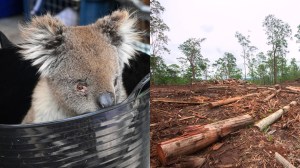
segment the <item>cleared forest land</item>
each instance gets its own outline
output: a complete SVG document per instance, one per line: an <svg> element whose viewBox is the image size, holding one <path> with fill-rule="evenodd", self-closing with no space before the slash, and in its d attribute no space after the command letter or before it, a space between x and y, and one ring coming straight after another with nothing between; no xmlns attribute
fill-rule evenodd
<svg viewBox="0 0 300 168"><path fill-rule="evenodd" d="M225 80L227 81L200 82L190 85L151 86L151 149L151 167L188 167L199 166L204 161L201 167L207 168L250 167L284 167L275 158L275 152L279 154L296 167L300 167L300 82L296 81L290 82L275 86L259 86L236 80ZM203 131L204 125L215 123L223 120L230 119L235 122L234 117L246 116L247 114L251 116L253 122L245 124L237 129L233 129L217 131L217 140L208 140L209 142L204 145L198 143L204 139L208 139L212 132L208 129ZM283 108L283 115L272 124L266 127L262 131L254 124L262 119ZM198 127L203 130L200 130L201 138L193 142L187 143L186 139L199 133ZM182 154L183 149L189 147L192 149L199 148L192 153ZM288 110L283 107L288 105L295 100L298 105L290 105ZM169 144L176 141L175 147ZM164 148L163 152L158 150ZM167 159L163 160L164 155ZM157 153L161 152L161 156Z"/></svg>

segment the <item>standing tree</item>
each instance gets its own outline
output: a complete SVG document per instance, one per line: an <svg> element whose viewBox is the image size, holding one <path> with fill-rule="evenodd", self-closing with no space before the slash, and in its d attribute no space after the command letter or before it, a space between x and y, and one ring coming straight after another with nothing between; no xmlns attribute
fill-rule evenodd
<svg viewBox="0 0 300 168"><path fill-rule="evenodd" d="M207 80L208 78L209 69L210 65L209 66L210 60L209 62L208 58L204 58L206 59L203 59L203 63L200 65L200 69L204 72L203 76L204 74L204 79Z"/></svg>
<svg viewBox="0 0 300 168"><path fill-rule="evenodd" d="M290 37L291 37L292 30L288 24L283 22L282 20L278 19L273 15L267 15L263 23L263 27L265 27L265 32L267 36L268 42L266 44L271 45L272 49L268 51L268 54L271 58L273 65L273 83L276 84L277 82L278 68L277 63L278 65L278 61L277 61L280 57L283 58L287 52L287 48L288 44L286 39ZM284 61L284 58L280 60Z"/></svg>
<svg viewBox="0 0 300 168"><path fill-rule="evenodd" d="M219 59L215 61L216 62L211 65L215 68L213 69L215 69L214 76L215 79L227 79L228 77L226 66L226 62L224 58L219 58Z"/></svg>
<svg viewBox="0 0 300 168"><path fill-rule="evenodd" d="M180 66L176 64L172 64L168 66L167 70L168 74L167 72L168 77L172 78L176 78L180 76Z"/></svg>
<svg viewBox="0 0 300 168"><path fill-rule="evenodd" d="M257 80L258 76L257 78L256 68L258 63L257 59L251 56L249 60L248 61L249 73L248 73L252 81L253 81Z"/></svg>
<svg viewBox="0 0 300 168"><path fill-rule="evenodd" d="M254 63L252 62L253 60L254 59L250 57L254 55L252 54L257 48L255 46L251 46L250 43L251 43L249 39L249 35L246 37L240 33L238 32L236 32L235 36L238 40L238 41L242 47L243 52L242 56L244 61L244 78L246 81L247 75L247 66L248 66L250 73L251 78L253 78L252 74L253 75L254 74L253 65ZM246 63L248 62L248 64ZM247 62L246 61L247 59Z"/></svg>
<svg viewBox="0 0 300 168"><path fill-rule="evenodd" d="M280 82L282 82L288 79L289 74L288 74L289 69L287 65L287 59L285 57L286 54L282 53L279 53L280 56L277 59L277 68L278 66L277 70L278 68L277 75L278 75L277 80Z"/></svg>
<svg viewBox="0 0 300 168"><path fill-rule="evenodd" d="M170 52L168 48L166 46L168 43L169 39L165 33L165 32L170 30L169 28L164 22L161 17L161 15L165 10L165 8L156 0L150 0L151 7L150 16L150 33L151 39L150 37L151 53L151 57L152 57L150 61L151 71L151 81L155 83L157 77L160 70L158 69L160 64L164 63L162 56L165 52L169 53Z"/></svg>
<svg viewBox="0 0 300 168"><path fill-rule="evenodd" d="M165 79L167 84L177 84L182 83L181 76L180 77L181 70L179 65L175 64L172 64L167 67L165 78L167 79Z"/></svg>
<svg viewBox="0 0 300 168"><path fill-rule="evenodd" d="M164 80L166 71L167 70L167 66L164 62L163 58L159 56L151 56L150 59L151 75L151 79L153 83L158 84L164 84Z"/></svg>
<svg viewBox="0 0 300 168"><path fill-rule="evenodd" d="M192 83L195 81L196 77L196 73L199 73L200 75L201 67L199 66L203 65L203 57L201 54L201 41L202 43L205 39L206 38L199 39L193 38L191 38L187 40L182 44L178 47L182 52L185 56L180 58L183 62L187 62L189 63L189 67L191 71L192 75L191 82Z"/></svg>
<svg viewBox="0 0 300 168"><path fill-rule="evenodd" d="M290 63L289 68L290 79L295 79L299 78L300 72L299 66L297 65L296 60L295 58L292 58Z"/></svg>
<svg viewBox="0 0 300 168"><path fill-rule="evenodd" d="M225 79L232 78L239 79L242 77L242 73L240 69L238 67L237 69L236 59L232 53L225 52L223 57L218 59L213 65L216 69L216 70L215 74L217 78Z"/></svg>
<svg viewBox="0 0 300 168"><path fill-rule="evenodd" d="M268 82L270 78L269 79L268 73L269 71L266 57L263 52L259 52L256 56L257 63L256 66L256 73L258 77L259 82L260 84L264 84L264 86Z"/></svg>

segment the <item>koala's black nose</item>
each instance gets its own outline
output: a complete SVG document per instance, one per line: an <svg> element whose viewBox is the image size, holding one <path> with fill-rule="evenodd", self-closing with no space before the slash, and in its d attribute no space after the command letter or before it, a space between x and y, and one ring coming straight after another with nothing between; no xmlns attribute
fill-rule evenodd
<svg viewBox="0 0 300 168"><path fill-rule="evenodd" d="M98 98L98 103L101 108L104 108L109 107L113 105L115 104L113 103L115 103L113 94L109 92L103 92L105 93L101 93Z"/></svg>

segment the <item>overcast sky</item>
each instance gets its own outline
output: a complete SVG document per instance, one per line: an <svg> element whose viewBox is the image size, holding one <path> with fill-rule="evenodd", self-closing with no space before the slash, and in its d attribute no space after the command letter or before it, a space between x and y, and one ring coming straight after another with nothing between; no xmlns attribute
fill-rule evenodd
<svg viewBox="0 0 300 168"><path fill-rule="evenodd" d="M276 18L280 19L291 26L293 36L297 31L297 27L300 23L300 0L214 0L158 0L165 9L165 11L162 16L165 23L170 27L170 31L166 33L170 40L168 47L171 51L170 55L167 54L163 56L167 64L179 63L176 58L183 56L183 55L177 47L189 38L207 38L202 44L202 54L205 58L209 58L212 63L226 52L230 52L234 54L237 59L238 67L242 68L243 66L241 55L242 49L235 36L235 32L238 31L245 36L250 35L251 44L257 47L259 52L261 51L265 53L272 47L266 44L266 37L262 23L267 15L274 14ZM294 37L293 40L288 40L288 50L291 52L286 55L288 59L295 57L297 61L300 61L300 51L299 53L300 44L296 43L296 39Z"/></svg>

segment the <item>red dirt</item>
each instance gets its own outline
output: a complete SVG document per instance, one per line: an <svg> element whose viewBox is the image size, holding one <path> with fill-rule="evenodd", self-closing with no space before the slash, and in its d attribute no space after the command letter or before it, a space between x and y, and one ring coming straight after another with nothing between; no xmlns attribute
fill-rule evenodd
<svg viewBox="0 0 300 168"><path fill-rule="evenodd" d="M251 125L229 135L219 140L218 143L224 143L216 150L214 144L192 155L206 158L206 163L201 167L208 168L242 167L249 168L254 167L279 168L284 167L275 160L275 151L280 154L296 167L300 167L300 98L300 94L281 92L278 95L267 102L261 101L274 91L266 95L248 97L234 103L211 109L206 104L198 105L157 102L153 102L152 100L156 98L169 98L184 101L199 101L205 103L232 97L245 95L250 93L254 93L266 91L268 89L256 89L258 90L248 89L250 87L257 87L253 85L236 82L229 84L213 84L201 82L193 85L175 86L151 86L151 158L151 168L163 167L158 158L156 150L157 143L182 135L184 127L192 125L202 125L246 114L250 115L257 121L276 111L294 100L299 104L294 106L281 118L269 127L268 131L262 132ZM290 85L299 87L300 83L296 82L285 83L284 86ZM176 167L178 161L175 163L164 167ZM222 88L208 88L216 86L226 86Z"/></svg>

